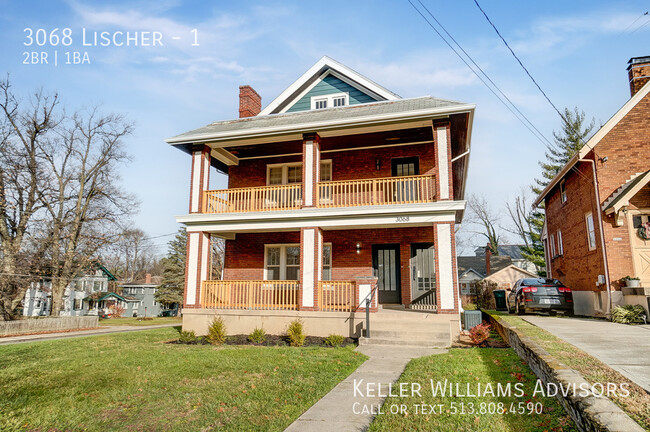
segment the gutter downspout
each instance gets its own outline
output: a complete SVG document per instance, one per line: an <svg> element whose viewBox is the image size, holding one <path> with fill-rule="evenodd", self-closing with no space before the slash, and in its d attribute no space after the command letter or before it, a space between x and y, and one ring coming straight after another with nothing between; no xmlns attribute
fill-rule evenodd
<svg viewBox="0 0 650 432"><path fill-rule="evenodd" d="M611 294L611 289L609 275L608 263L605 246L602 218L602 213L601 204L596 173L595 161L591 159L580 159L576 162L587 162L591 164L592 168L594 188L596 200L601 247L603 258L605 282L607 291L607 305L606 316L609 317L611 310L612 301Z"/></svg>

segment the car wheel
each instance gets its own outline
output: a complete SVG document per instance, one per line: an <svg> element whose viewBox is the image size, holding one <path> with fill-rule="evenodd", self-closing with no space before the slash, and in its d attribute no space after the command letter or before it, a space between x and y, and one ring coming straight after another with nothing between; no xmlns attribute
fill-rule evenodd
<svg viewBox="0 0 650 432"><path fill-rule="evenodd" d="M524 315L525 313L525 307L522 306L520 302L517 302L516 305L516 311L517 315Z"/></svg>

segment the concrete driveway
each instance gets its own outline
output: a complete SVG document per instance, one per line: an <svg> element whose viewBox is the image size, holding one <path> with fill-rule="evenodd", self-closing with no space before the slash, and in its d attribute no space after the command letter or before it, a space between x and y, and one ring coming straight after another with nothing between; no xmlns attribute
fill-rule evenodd
<svg viewBox="0 0 650 432"><path fill-rule="evenodd" d="M602 320L573 318L562 318L534 315L521 317L526 321L543 329L566 341L605 363L650 393L650 325L623 325Z"/></svg>

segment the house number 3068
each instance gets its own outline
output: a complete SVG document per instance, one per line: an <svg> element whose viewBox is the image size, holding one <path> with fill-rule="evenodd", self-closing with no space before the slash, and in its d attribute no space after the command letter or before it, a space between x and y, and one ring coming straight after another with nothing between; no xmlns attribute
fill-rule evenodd
<svg viewBox="0 0 650 432"><path fill-rule="evenodd" d="M409 222L409 216L399 216L397 217L396 218L396 222Z"/></svg>

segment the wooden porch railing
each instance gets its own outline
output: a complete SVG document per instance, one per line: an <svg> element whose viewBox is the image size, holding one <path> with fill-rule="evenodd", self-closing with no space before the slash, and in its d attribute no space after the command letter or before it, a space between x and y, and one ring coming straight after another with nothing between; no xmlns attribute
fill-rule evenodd
<svg viewBox="0 0 650 432"><path fill-rule="evenodd" d="M351 311L356 307L355 302L355 297L356 285L354 281L319 281L318 288L318 299L321 311Z"/></svg>
<svg viewBox="0 0 650 432"><path fill-rule="evenodd" d="M420 203L431 202L435 200L435 175L421 175L415 176L390 177L356 180L319 182L318 187L319 192L318 201L318 207L342 207L410 203Z"/></svg>
<svg viewBox="0 0 650 432"><path fill-rule="evenodd" d="M203 213L222 213L266 211L299 209L302 204L302 184L298 183L296 184L267 186L244 188L236 188L220 190L204 191Z"/></svg>
<svg viewBox="0 0 650 432"><path fill-rule="evenodd" d="M273 310L282 309L296 310L298 306L298 297L299 281L218 281L204 281L202 286L201 303L204 308Z"/></svg>

